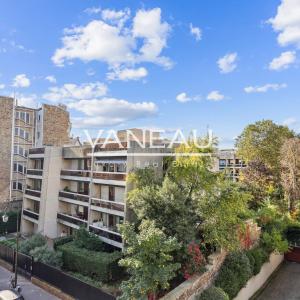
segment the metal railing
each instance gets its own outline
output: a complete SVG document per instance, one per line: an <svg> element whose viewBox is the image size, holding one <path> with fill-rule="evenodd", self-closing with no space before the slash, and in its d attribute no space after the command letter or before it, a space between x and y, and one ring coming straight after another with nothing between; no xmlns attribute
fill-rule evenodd
<svg viewBox="0 0 300 300"><path fill-rule="evenodd" d="M44 154L45 152L45 148L31 148L33 149L29 149L29 155L40 154Z"/></svg>
<svg viewBox="0 0 300 300"><path fill-rule="evenodd" d="M90 232L92 232L97 235L103 237L117 242L122 243L122 238L120 234L116 233L109 232L100 228L96 227L92 225L90 225L89 228Z"/></svg>
<svg viewBox="0 0 300 300"><path fill-rule="evenodd" d="M27 169L27 175L42 176L43 176L43 170L39 169Z"/></svg>
<svg viewBox="0 0 300 300"><path fill-rule="evenodd" d="M87 195L85 195L73 192L61 191L59 193L59 197L65 198L73 200L85 202L89 202L89 196Z"/></svg>
<svg viewBox="0 0 300 300"><path fill-rule="evenodd" d="M69 215L62 213L57 213L57 219L60 220L68 222L79 226L87 224L87 220L80 218L82 217Z"/></svg>
<svg viewBox="0 0 300 300"><path fill-rule="evenodd" d="M38 220L39 218L39 214L36 212L31 211L27 209L23 209L23 215L27 216L33 219Z"/></svg>
<svg viewBox="0 0 300 300"><path fill-rule="evenodd" d="M28 189L25 189L25 195L28 195L33 196L39 198L41 197L41 191Z"/></svg>
<svg viewBox="0 0 300 300"><path fill-rule="evenodd" d="M92 198L91 204L95 206L107 209L114 210L118 211L123 212L125 211L125 207L124 203L120 203L112 201L100 199L94 198Z"/></svg>

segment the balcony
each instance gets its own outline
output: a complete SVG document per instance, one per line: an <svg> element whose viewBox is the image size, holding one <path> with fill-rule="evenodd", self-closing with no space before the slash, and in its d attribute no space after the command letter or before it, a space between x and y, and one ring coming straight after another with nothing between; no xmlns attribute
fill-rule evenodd
<svg viewBox="0 0 300 300"><path fill-rule="evenodd" d="M88 203L89 201L89 196L87 195L77 193L66 191L60 191L59 193L59 197L66 199L69 199L75 201L83 202Z"/></svg>
<svg viewBox="0 0 300 300"><path fill-rule="evenodd" d="M39 169L27 169L27 175L38 176L43 176L43 170Z"/></svg>
<svg viewBox="0 0 300 300"><path fill-rule="evenodd" d="M85 220L82 216L74 215L63 213L57 213L57 217L58 221L62 221L73 224L77 226L87 225L87 220Z"/></svg>
<svg viewBox="0 0 300 300"><path fill-rule="evenodd" d="M120 234L109 229L105 227L101 227L95 223L95 224L89 226L89 231L97 235L102 238L103 238L104 241L109 242L108 240L116 242L117 243L110 243L119 247L122 247L122 238Z"/></svg>
<svg viewBox="0 0 300 300"><path fill-rule="evenodd" d="M32 211L29 209L23 209L23 215L35 220L38 220L39 218L39 213L37 212Z"/></svg>
<svg viewBox="0 0 300 300"><path fill-rule="evenodd" d="M93 174L93 178L96 179L111 180L122 181L126 181L126 173L108 172L94 172Z"/></svg>
<svg viewBox="0 0 300 300"><path fill-rule="evenodd" d="M41 196L41 191L37 190L27 189L25 191L25 195L30 196L37 198L40 198Z"/></svg>
<svg viewBox="0 0 300 300"><path fill-rule="evenodd" d="M33 149L29 149L29 155L43 155L45 152L45 148L31 148Z"/></svg>
<svg viewBox="0 0 300 300"><path fill-rule="evenodd" d="M76 180L90 181L90 171L86 170L61 170L61 176L67 178L65 179Z"/></svg>
<svg viewBox="0 0 300 300"><path fill-rule="evenodd" d="M94 210L95 210L116 215L120 216L124 216L125 206L125 204L120 202L111 201L107 200L92 198L91 203L93 211Z"/></svg>

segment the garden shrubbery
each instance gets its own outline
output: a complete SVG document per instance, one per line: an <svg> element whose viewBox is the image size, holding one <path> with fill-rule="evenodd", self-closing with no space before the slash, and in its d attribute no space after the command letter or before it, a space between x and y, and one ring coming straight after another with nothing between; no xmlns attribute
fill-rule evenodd
<svg viewBox="0 0 300 300"><path fill-rule="evenodd" d="M53 246L56 251L58 247L65 244L70 242L74 240L74 237L71 235L68 236L60 237L54 239L53 241L53 243L54 241Z"/></svg>
<svg viewBox="0 0 300 300"><path fill-rule="evenodd" d="M74 243L77 247L82 248L93 251L102 251L104 248L103 243L98 236L94 234L87 231L86 228L82 227L76 231L76 233L74 239Z"/></svg>
<svg viewBox="0 0 300 300"><path fill-rule="evenodd" d="M268 261L269 257L269 256L268 252L264 249L260 247L258 247L247 251L246 254L249 260L251 267L252 273L253 275L257 275L260 271L263 264Z"/></svg>
<svg viewBox="0 0 300 300"><path fill-rule="evenodd" d="M115 281L123 277L123 269L118 266L118 262L122 255L121 253L117 251L112 253L101 252L91 251L84 248L79 248L75 241L74 241L58 247L58 250L62 252L63 263L63 267L67 270L81 273L81 274L103 282Z"/></svg>
<svg viewBox="0 0 300 300"><path fill-rule="evenodd" d="M42 247L42 246L46 245L47 242L45 237L40 234L37 234L33 235L28 239L25 240L20 243L20 252L26 255L30 255L30 251L38 247Z"/></svg>
<svg viewBox="0 0 300 300"><path fill-rule="evenodd" d="M241 288L244 287L247 282L252 276L252 269L249 260L247 256L244 252L233 252L228 255L225 260L216 279L215 284L218 287L222 288L228 295L231 299L235 297L238 293Z"/></svg>
<svg viewBox="0 0 300 300"><path fill-rule="evenodd" d="M30 255L34 258L34 261L42 262L43 263L59 268L62 266L62 256L61 252L57 252L51 249L49 249L47 245L45 245L43 246L34 248L34 249L30 251Z"/></svg>
<svg viewBox="0 0 300 300"><path fill-rule="evenodd" d="M198 300L229 300L229 298L227 294L221 288L213 286L211 286L202 293L195 299Z"/></svg>

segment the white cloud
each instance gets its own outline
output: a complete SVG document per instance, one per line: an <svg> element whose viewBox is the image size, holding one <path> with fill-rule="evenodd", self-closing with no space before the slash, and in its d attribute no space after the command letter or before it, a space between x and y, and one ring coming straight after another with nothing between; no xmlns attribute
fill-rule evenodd
<svg viewBox="0 0 300 300"><path fill-rule="evenodd" d="M91 7L84 10L84 12L88 14L97 14L101 12L101 8L99 7Z"/></svg>
<svg viewBox="0 0 300 300"><path fill-rule="evenodd" d="M298 122L296 118L292 117L290 117L288 118L283 121L283 125L288 126L292 126L296 124Z"/></svg>
<svg viewBox="0 0 300 300"><path fill-rule="evenodd" d="M223 57L219 58L219 59L217 62L219 68L221 73L229 73L235 70L237 66L236 62L237 58L238 57L236 51L235 53L231 53L227 54Z"/></svg>
<svg viewBox="0 0 300 300"><path fill-rule="evenodd" d="M116 11L118 10L114 10L108 9L102 10L101 15L103 20L111 22L112 24L116 24L120 27L123 27L126 21L129 19L130 15L130 10L129 8L125 8L127 9Z"/></svg>
<svg viewBox="0 0 300 300"><path fill-rule="evenodd" d="M282 46L286 46L292 44L299 48L300 48L300 0L282 0L280 4L277 9L277 13L275 17L268 20L268 21L276 32L280 32L277 38L278 43Z"/></svg>
<svg viewBox="0 0 300 300"><path fill-rule="evenodd" d="M183 103L188 102L192 100L193 99L188 96L187 95L185 92L183 92L181 93L176 96L176 100L179 102Z"/></svg>
<svg viewBox="0 0 300 300"><path fill-rule="evenodd" d="M142 67L135 69L131 69L127 68L121 69L117 68L115 69L111 72L107 73L107 78L110 80L120 80L124 81L133 80L139 80L146 77L148 74L148 70L143 67Z"/></svg>
<svg viewBox="0 0 300 300"><path fill-rule="evenodd" d="M224 99L226 97L219 92L220 91L215 90L213 91L211 91L207 96L207 100L216 101L220 101Z"/></svg>
<svg viewBox="0 0 300 300"><path fill-rule="evenodd" d="M12 95L12 97L15 96L16 100L17 98L18 104L19 106L23 106L33 108L37 108L38 104L37 99L39 98L34 94L29 95L25 95L18 93L15 95Z"/></svg>
<svg viewBox="0 0 300 300"><path fill-rule="evenodd" d="M167 45L167 40L171 27L167 22L161 21L161 8L155 8L150 10L138 10L132 21L131 26L124 27L119 25L121 19L124 24L124 18L129 18L129 10L122 11L102 10L102 20L94 20L90 22L85 26L80 26L65 30L65 34L62 39L63 46L56 50L52 58L53 62L58 66L62 66L67 62L77 59L87 62L95 60L107 63L110 67L131 66L137 63L150 62L158 64L168 68L173 65L170 59L160 54ZM112 20L118 20L117 24L113 24Z"/></svg>
<svg viewBox="0 0 300 300"><path fill-rule="evenodd" d="M50 82L51 83L56 83L57 82L55 77L51 75L47 76L46 75L45 80L46 80Z"/></svg>
<svg viewBox="0 0 300 300"><path fill-rule="evenodd" d="M270 70L281 70L289 68L289 66L295 62L296 60L296 55L295 51L288 51L281 53L281 55L279 57L275 58L270 62L269 67Z"/></svg>
<svg viewBox="0 0 300 300"><path fill-rule="evenodd" d="M114 125L120 124L124 122L152 116L157 112L157 106L152 102L139 102L135 103L127 101L127 100L111 98L102 98L104 99L81 100L77 102L73 102L68 104L69 109L74 109L84 114L84 117L79 117L74 119L74 127L84 128Z"/></svg>
<svg viewBox="0 0 300 300"><path fill-rule="evenodd" d="M44 94L43 97L44 99L55 102L88 99L90 99L104 96L107 92L107 86L99 81L94 83L86 83L79 85L73 84L71 83L65 84L61 87L50 87L49 92Z"/></svg>
<svg viewBox="0 0 300 300"><path fill-rule="evenodd" d="M194 27L191 22L190 24L190 31L191 35L193 35L195 37L196 41L200 41L202 37L202 30L198 27L194 26L196 27Z"/></svg>
<svg viewBox="0 0 300 300"><path fill-rule="evenodd" d="M266 84L262 86L249 86L244 88L244 91L247 93L264 93L270 90L272 90L276 91L280 89L288 87L286 86L288 85L284 83L282 84Z"/></svg>
<svg viewBox="0 0 300 300"><path fill-rule="evenodd" d="M20 75L16 75L16 77L14 79L12 86L15 87L29 87L30 85L30 80L31 79L27 78L26 74L18 74Z"/></svg>
<svg viewBox="0 0 300 300"><path fill-rule="evenodd" d="M5 84L0 84L0 89L4 89L5 88Z"/></svg>
<svg viewBox="0 0 300 300"><path fill-rule="evenodd" d="M94 76L96 73L94 69L90 68L86 71L87 76L88 75L89 76Z"/></svg>

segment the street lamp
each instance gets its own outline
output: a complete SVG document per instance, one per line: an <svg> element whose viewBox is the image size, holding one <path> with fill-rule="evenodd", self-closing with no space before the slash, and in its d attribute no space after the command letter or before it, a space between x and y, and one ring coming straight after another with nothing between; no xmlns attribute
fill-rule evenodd
<svg viewBox="0 0 300 300"><path fill-rule="evenodd" d="M18 259L19 241L19 210L17 213L17 230L16 247L15 261L14 270L14 278L15 276L12 286L15 289L17 289L18 271L17 273L18 263ZM3 222L6 223L8 222L9 218L7 214L6 215L6 211L2 217Z"/></svg>

